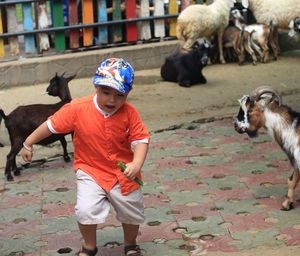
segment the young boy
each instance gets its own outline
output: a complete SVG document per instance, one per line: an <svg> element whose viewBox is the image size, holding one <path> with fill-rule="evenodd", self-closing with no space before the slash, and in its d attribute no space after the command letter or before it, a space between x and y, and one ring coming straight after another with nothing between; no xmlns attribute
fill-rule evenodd
<svg viewBox="0 0 300 256"><path fill-rule="evenodd" d="M84 243L77 255L82 256L97 256L96 234L97 224L104 222L109 212L109 203L115 208L117 218L122 224L124 235L124 245L125 255L138 256L142 255L140 248L136 243L139 227L144 220L144 211L143 196L140 186L133 180L137 177L141 179L141 169L147 154L150 136L137 111L133 106L126 102L127 97L132 87L134 76L134 70L125 60L117 58L110 58L101 63L98 67L94 76L93 81L96 91L96 95L74 100L70 103L65 105L32 133L27 138L23 144L22 155L23 159L28 162L32 162L33 148L34 144L54 133L67 133L74 132L73 142L74 146L74 162L73 166L77 180L77 202L75 208L78 224ZM123 173L117 165L118 161L126 162L126 169Z"/></svg>

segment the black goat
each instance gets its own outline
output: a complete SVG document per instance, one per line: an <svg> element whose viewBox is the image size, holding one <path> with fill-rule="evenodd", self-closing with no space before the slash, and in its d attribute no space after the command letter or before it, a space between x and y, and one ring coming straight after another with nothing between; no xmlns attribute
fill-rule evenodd
<svg viewBox="0 0 300 256"><path fill-rule="evenodd" d="M207 82L206 78L202 75L202 70L207 64L209 58L211 47L210 42L205 39L198 39L194 44L191 51L185 52L178 52L166 58L165 62L161 68L161 76L165 81L178 82L179 86L188 87L198 83L204 84Z"/></svg>
<svg viewBox="0 0 300 256"><path fill-rule="evenodd" d="M60 76L56 74L50 81L50 83L46 90L47 94L53 96L57 96L62 100L55 104L35 104L23 106L19 106L8 115L5 115L2 109L0 109L0 115L4 119L5 125L8 131L11 144L11 149L7 156L7 160L5 170L5 175L8 181L13 181L13 177L11 173L13 171L16 176L20 175L20 168L17 168L16 161L16 157L23 146L23 143L28 136L41 124L47 120L47 118L53 114L65 104L71 101L71 97L68 85L68 83L76 76L64 77L64 74ZM65 161L69 163L70 159L67 150L67 143L65 137L66 134L54 134L39 142L40 145L48 145L58 140L61 142L63 149L63 156Z"/></svg>

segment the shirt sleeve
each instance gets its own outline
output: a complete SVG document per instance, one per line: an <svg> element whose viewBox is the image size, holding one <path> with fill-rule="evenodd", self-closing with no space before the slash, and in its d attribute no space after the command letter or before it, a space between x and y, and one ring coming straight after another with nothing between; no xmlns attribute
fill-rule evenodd
<svg viewBox="0 0 300 256"><path fill-rule="evenodd" d="M51 116L48 118L47 123L49 130L53 133L69 133L75 130L74 129L74 128L76 116L76 109L72 103L67 103L69 104L66 104L60 109Z"/></svg>
<svg viewBox="0 0 300 256"><path fill-rule="evenodd" d="M131 144L133 146L139 143L144 143L149 144L150 142L150 135L146 127L142 121L137 110L133 107L131 106L129 109L129 120L130 118L129 127L129 141Z"/></svg>

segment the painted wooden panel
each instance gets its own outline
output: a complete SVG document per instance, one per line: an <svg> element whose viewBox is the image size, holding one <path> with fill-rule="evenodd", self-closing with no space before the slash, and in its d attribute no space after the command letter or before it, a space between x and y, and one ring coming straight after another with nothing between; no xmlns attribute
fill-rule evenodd
<svg viewBox="0 0 300 256"><path fill-rule="evenodd" d="M106 0L97 0L98 10L98 22L105 22L108 20L107 11L107 7ZM98 38L99 44L107 44L108 42L108 30L107 26L100 26L98 29Z"/></svg>
<svg viewBox="0 0 300 256"><path fill-rule="evenodd" d="M179 10L178 4L177 0L169 0L169 14L178 14ZM172 36L176 36L176 23L177 25L176 19L170 19L169 22L169 35Z"/></svg>
<svg viewBox="0 0 300 256"><path fill-rule="evenodd" d="M4 57L5 56L4 41L1 37L0 39L0 57ZM0 34L3 34L3 26L2 22L1 7L0 9Z"/></svg>
<svg viewBox="0 0 300 256"><path fill-rule="evenodd" d="M37 4L37 12L38 28L40 29L44 29L49 27L49 23L47 14L46 9L46 2L44 1L39 1ZM39 33L37 36L38 46L39 52L49 50L50 46L49 36L48 33Z"/></svg>
<svg viewBox="0 0 300 256"><path fill-rule="evenodd" d="M14 4L6 6L7 22L7 31L10 32L14 32L18 31L17 24L17 22L16 9ZM8 40L10 48L10 54L13 55L18 55L19 53L19 47L18 38L16 37L9 37Z"/></svg>
<svg viewBox="0 0 300 256"><path fill-rule="evenodd" d="M204 0L196 0L196 4L203 4L204 2Z"/></svg>
<svg viewBox="0 0 300 256"><path fill-rule="evenodd" d="M137 25L134 21L134 23L130 22L132 23L126 23L126 29L127 33L126 34L126 38L127 42L132 42L137 41ZM126 0L126 10L125 8L126 14L126 18L128 19L132 18L136 18L136 0Z"/></svg>
<svg viewBox="0 0 300 256"><path fill-rule="evenodd" d="M142 22L138 22L138 38L142 40L149 40L151 37L150 21L144 21ZM147 0L141 0L140 3L140 9L138 12L138 16L141 17L148 17L150 16L149 1Z"/></svg>
<svg viewBox="0 0 300 256"><path fill-rule="evenodd" d="M161 38L165 37L165 21L162 19L158 20L155 20L154 23L154 36L157 37ZM161 16L165 15L164 6L164 0L155 0L154 3L154 16Z"/></svg>
<svg viewBox="0 0 300 256"><path fill-rule="evenodd" d="M82 20L83 24L93 24L94 22L94 15L93 4L93 0L82 0ZM83 31L83 45L85 46L89 46L93 45L93 36L94 38L93 28L84 28Z"/></svg>
<svg viewBox="0 0 300 256"><path fill-rule="evenodd" d="M113 0L113 20L120 20L122 19L121 14L121 0ZM113 32L113 42L118 42L122 41L122 27L119 23L118 25L114 25L112 30Z"/></svg>
<svg viewBox="0 0 300 256"><path fill-rule="evenodd" d="M62 27L64 26L63 7L63 2L60 0L53 0L53 14L52 12L53 18L53 27ZM63 31L61 32L55 32L55 37L54 41L55 45L55 49L59 51L62 51L66 49L65 32Z"/></svg>
<svg viewBox="0 0 300 256"><path fill-rule="evenodd" d="M32 7L31 3L24 3L22 4L23 12L23 23L24 31L28 31L33 30ZM24 36L25 52L28 53L35 53L36 51L34 35L33 34L31 35L26 35Z"/></svg>
<svg viewBox="0 0 300 256"><path fill-rule="evenodd" d="M78 24L78 17L77 4L77 0L69 0L68 8L69 24L70 25L74 25ZM75 29L71 29L70 32L70 39L69 37L70 43L70 48L79 48L79 30Z"/></svg>

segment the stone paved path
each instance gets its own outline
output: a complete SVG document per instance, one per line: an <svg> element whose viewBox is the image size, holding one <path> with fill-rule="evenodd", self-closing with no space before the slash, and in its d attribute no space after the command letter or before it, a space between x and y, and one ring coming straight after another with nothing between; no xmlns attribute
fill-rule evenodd
<svg viewBox="0 0 300 256"><path fill-rule="evenodd" d="M146 255L157 256L161 255L170 256L201 255L208 253L242 252L262 246L269 248L300 246L300 186L296 191L295 209L289 212L281 211L281 203L287 191L286 181L291 172L287 159L276 144L272 142L267 134L261 134L258 138L250 140L247 136L237 134L233 128L231 118L205 123L189 123L175 129L166 130L152 134L152 142L148 158L143 171L146 221L140 228L139 242ZM21 176L15 178L15 181L10 183L0 180L0 256L74 255L80 244L80 236L74 215L75 189L75 178L71 165L63 162L62 158L58 157L42 164L34 164L29 168L24 169ZM122 256L122 231L112 212L104 225L98 225L98 244L102 256Z"/></svg>

